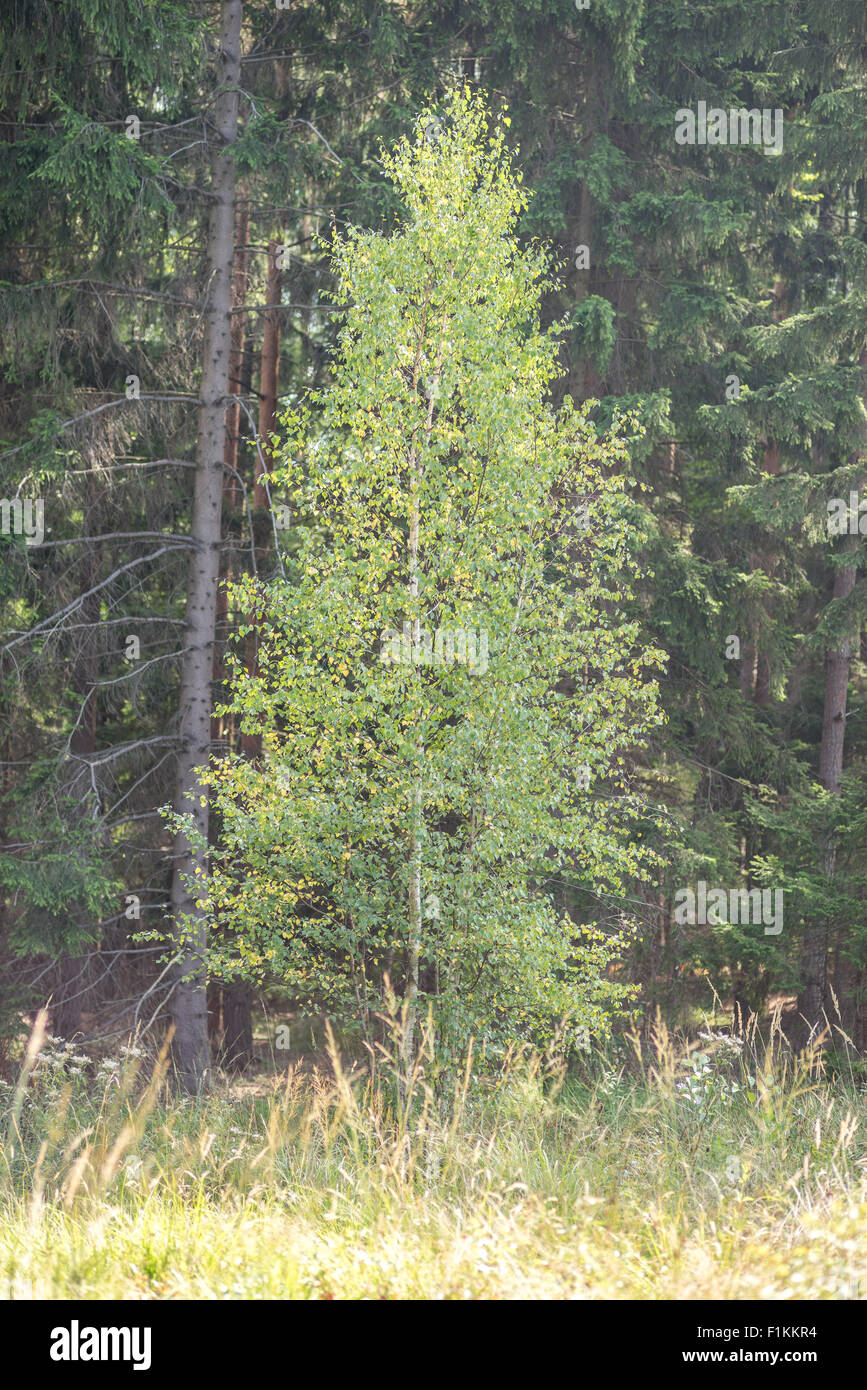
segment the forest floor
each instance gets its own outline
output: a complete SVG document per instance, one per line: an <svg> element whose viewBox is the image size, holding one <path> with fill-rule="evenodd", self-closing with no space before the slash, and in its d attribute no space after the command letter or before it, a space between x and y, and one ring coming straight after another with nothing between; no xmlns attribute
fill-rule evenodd
<svg viewBox="0 0 867 1390"><path fill-rule="evenodd" d="M171 1099L159 1074L137 1050L99 1062L50 1039L26 1062L19 1084L0 1083L0 1298L248 1298L853 1299L867 1296L867 1086L851 1068L798 1064L780 1047L752 1051L713 1033L686 1050L661 1031L648 1055L623 1043L587 1060L580 1074L556 1072L529 1058L516 1059L496 1082L457 1083L447 1103L420 1079L404 1105L386 1075L297 1068L239 1083L221 1079L201 1101Z"/></svg>

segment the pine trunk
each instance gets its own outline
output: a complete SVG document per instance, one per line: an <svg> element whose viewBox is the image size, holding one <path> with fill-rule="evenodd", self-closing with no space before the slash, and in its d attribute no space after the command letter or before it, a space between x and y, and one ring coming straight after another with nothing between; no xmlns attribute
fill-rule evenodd
<svg viewBox="0 0 867 1390"><path fill-rule="evenodd" d="M833 794L838 795L842 779L848 685L853 651L852 637L848 634L827 651L824 712L819 764L819 782ZM827 923L820 919L807 924L802 972L803 986L798 1007L808 1036L821 1030L825 1008L828 937ZM835 600L845 599L852 593L856 578L856 566L847 566L837 569L833 594ZM823 869L828 878L833 877L836 849L833 837L829 832L822 845ZM849 551L857 549L858 535L845 537L844 548Z"/></svg>
<svg viewBox="0 0 867 1390"><path fill-rule="evenodd" d="M82 603L82 615L86 621L72 668L72 687L80 706L77 724L70 737L69 748L71 763L69 774L70 791L80 803L84 814L97 815L100 809L94 800L89 763L95 753L98 707L96 683L99 675L98 636L100 617L99 594L92 594ZM55 1036L71 1040L82 1033L83 1012L89 993L90 960L88 954L62 956L58 962L52 1014L52 1027ZM100 546L88 542L84 547L80 570L81 591L86 594L98 584L102 571ZM98 502L95 484L91 475L87 488L87 517L92 514Z"/></svg>
<svg viewBox="0 0 867 1390"><path fill-rule="evenodd" d="M246 1070L253 1062L252 1005L252 987L245 981L233 981L222 988L222 1008L223 1036L221 1062L224 1067L237 1072Z"/></svg>
<svg viewBox="0 0 867 1390"><path fill-rule="evenodd" d="M231 524L235 519L242 496L239 480L240 408L238 398L241 393L245 342L245 316L243 312L233 312L231 323L228 390L229 396L225 430L223 492L224 507ZM235 1034L239 1031L236 1019L239 1003L228 997L233 986L223 986L218 980L210 980L207 987L209 1044L212 1054L225 1061L226 1020L230 1019ZM249 255L249 200L243 199L238 204L233 262L232 304L235 311L241 310L246 305ZM221 579L218 589L213 678L215 691L219 693L225 679L225 647L229 630L229 606L225 583L231 576L230 562L221 564ZM231 714L226 717L212 716L211 746L221 754L232 752L234 743L234 720ZM248 1012L246 1023L252 1042L252 1022ZM213 842L215 828L211 825L209 839Z"/></svg>
<svg viewBox="0 0 867 1390"><path fill-rule="evenodd" d="M214 106L214 120L220 145L214 159L211 191L213 196L208 237L208 299L205 312L204 357L200 394L192 532L195 549L189 571L181 674L179 731L180 737L175 812L191 817L197 842L178 832L175 839L171 905L178 958L172 995L173 1057L179 1084L191 1094L200 1090L211 1065L207 1023L206 976L207 926L191 889L194 880L205 874L209 816L207 799L196 782L195 769L208 763L210 748L211 695L220 553L223 461L231 337L234 206L236 175L231 149L237 137L240 66L241 0L223 0L221 17L220 88Z"/></svg>
<svg viewBox="0 0 867 1390"><path fill-rule="evenodd" d="M255 455L253 504L254 526L254 542L258 566L265 557L271 532L269 493L264 481L264 472L270 470L272 459L270 440L277 424L280 340L280 314L278 308L266 309L261 355L258 423L257 428L259 445ZM277 258L278 245L273 241L269 243L266 287L266 305L279 305L282 292L282 275ZM255 629L248 635L244 662L251 677L256 671L258 647L257 633ZM256 734L241 734L241 749L245 756L255 761L261 754L261 737Z"/></svg>
<svg viewBox="0 0 867 1390"><path fill-rule="evenodd" d="M852 659L857 657L860 628L850 625L842 637L826 654L826 678L823 723L818 773L820 783L834 795L839 795L843 769L848 685ZM807 1037L821 1031L826 1000L828 937L827 921L813 920L806 928L802 969L803 984L797 1007ZM857 564L840 566L836 571L833 594L834 600L845 600L852 592L856 584ZM822 846L823 868L829 880L834 874L836 851L833 835L829 831ZM860 534L846 534L843 544L843 552L857 552ZM859 356L859 367L867 368L867 349Z"/></svg>

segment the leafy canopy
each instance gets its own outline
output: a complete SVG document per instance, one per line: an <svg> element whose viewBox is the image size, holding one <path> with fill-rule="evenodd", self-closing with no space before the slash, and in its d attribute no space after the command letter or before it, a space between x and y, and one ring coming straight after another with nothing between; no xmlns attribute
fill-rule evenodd
<svg viewBox="0 0 867 1390"><path fill-rule="evenodd" d="M265 588L248 579L233 595L261 634L256 673L236 660L229 705L264 740L261 764L227 758L202 776L213 785L223 834L202 899L219 927L219 971L277 975L304 1001L315 996L365 1022L381 1002L386 973L395 988L408 976L413 933L420 932L420 1002L432 1009L443 1050L457 1056L473 1035L489 1049L583 1027L600 1031L627 991L606 975L621 940L564 912L565 890L617 888L642 858L628 836L625 753L658 718L652 668L659 654L639 648L638 623L623 616L629 566L621 499L627 441L622 428L602 438L569 398L556 414L546 398L558 370L559 330L540 327L540 298L553 281L544 249L519 246L514 227L527 198L480 97L456 93L442 118L428 113L384 161L404 211L390 236L355 230L333 247L345 317L331 383L284 419L286 436L270 490L293 517L284 578ZM421 885L421 923L413 918L413 883Z"/></svg>

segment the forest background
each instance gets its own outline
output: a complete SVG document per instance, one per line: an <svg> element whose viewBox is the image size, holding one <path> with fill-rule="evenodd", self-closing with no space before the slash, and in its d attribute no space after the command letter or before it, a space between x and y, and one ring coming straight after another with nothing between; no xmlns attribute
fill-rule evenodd
<svg viewBox="0 0 867 1390"><path fill-rule="evenodd" d="M264 613L246 607L262 589L224 586L254 574L261 587L303 546L285 498L270 489L290 414L330 381L339 332L331 230L391 231L397 204L381 155L460 90L481 91L506 128L529 198L516 227L521 247L549 244L560 278L543 293L541 328L562 323L551 406L593 401L589 417L600 434L624 411L639 425L617 472L625 490L626 545L636 576L623 616L664 659L658 686L666 720L627 750L623 766L583 788L601 817L614 801L629 805L631 842L645 850L616 887L577 875L538 888L566 920L625 946L602 967L610 985L633 987L612 1022L647 1033L658 1017L690 1031L713 1013L737 1030L776 1007L792 1044L823 1034L838 1050L867 1048L863 663L867 320L867 121L863 105L867 30L861 2L614 0L474 3L199 4L18 0L4 8L0 82L0 434L0 631L0 1061L13 1057L37 1009L48 1004L54 1034L100 1042L173 1030L180 1075L194 1087L212 1058L243 1071L289 1036L302 1051L324 1008L257 963L244 971L212 922L210 981L201 937L182 937L192 911L189 876L220 854L221 818L194 786L194 768L238 756L263 766L262 737L224 697L230 652L254 676ZM678 142L678 112L719 109L782 113L780 145ZM702 888L783 894L780 921L701 911ZM196 822L185 832L162 813L170 805ZM422 964L420 1010L437 993ZM411 972L397 952L389 979Z"/></svg>

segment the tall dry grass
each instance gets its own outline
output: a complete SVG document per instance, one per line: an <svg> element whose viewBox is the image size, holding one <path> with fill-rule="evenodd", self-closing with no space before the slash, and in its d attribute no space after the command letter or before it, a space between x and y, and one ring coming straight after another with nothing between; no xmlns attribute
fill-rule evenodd
<svg viewBox="0 0 867 1390"><path fill-rule="evenodd" d="M658 1024L648 1047L626 1039L590 1056L577 1072L529 1053L512 1054L496 1076L480 1077L469 1067L446 1087L434 1077L428 1036L409 1087L400 1089L394 1057L385 1051L362 1070L346 1069L332 1044L329 1065L308 1073L297 1067L244 1086L219 1080L201 1100L177 1099L170 1090L166 1056L151 1057L133 1043L121 1056L99 1059L44 1037L44 1020L37 1020L16 1086L3 1086L0 1114L0 1295L7 1297L468 1298L854 1298L867 1293L865 1087L853 1062L829 1077L827 1058L817 1051L794 1058L774 1025L764 1042L753 1027L744 1041L709 1028L689 1045Z"/></svg>

